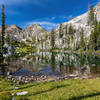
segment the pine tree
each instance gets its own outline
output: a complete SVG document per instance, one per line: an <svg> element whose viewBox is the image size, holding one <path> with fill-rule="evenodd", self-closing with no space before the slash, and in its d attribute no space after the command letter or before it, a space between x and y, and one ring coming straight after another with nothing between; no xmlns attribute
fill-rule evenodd
<svg viewBox="0 0 100 100"><path fill-rule="evenodd" d="M2 39L1 36L1 31L0 33L0 54L2 52L1 49L2 49L1 46L2 41L1 40Z"/></svg>
<svg viewBox="0 0 100 100"><path fill-rule="evenodd" d="M48 36L46 34L45 39L45 51L47 48L47 40Z"/></svg>
<svg viewBox="0 0 100 100"><path fill-rule="evenodd" d="M68 34L68 26L66 24L65 29L65 33L67 37Z"/></svg>
<svg viewBox="0 0 100 100"><path fill-rule="evenodd" d="M59 31L59 38L62 38L63 31L62 30L62 24L60 24Z"/></svg>
<svg viewBox="0 0 100 100"><path fill-rule="evenodd" d="M98 44L99 46L98 42L100 42L98 40L100 35L100 31L99 27L100 29L100 24L98 23L94 25L94 30L91 32L89 44L89 48L93 50L97 50L98 48Z"/></svg>
<svg viewBox="0 0 100 100"><path fill-rule="evenodd" d="M88 19L88 23L90 26L94 24L95 18L94 8L93 5L92 5L89 12Z"/></svg>
<svg viewBox="0 0 100 100"><path fill-rule="evenodd" d="M69 35L72 35L73 34L73 30L74 30L71 24L69 27Z"/></svg>
<svg viewBox="0 0 100 100"><path fill-rule="evenodd" d="M65 47L70 48L69 43L70 45L70 36L68 30L69 32L68 26L66 24L65 30L66 40L66 44L67 46Z"/></svg>
<svg viewBox="0 0 100 100"><path fill-rule="evenodd" d="M80 38L80 48L81 50L85 50L85 40L84 35L84 31L85 30L81 29Z"/></svg>
<svg viewBox="0 0 100 100"><path fill-rule="evenodd" d="M55 45L55 33L54 29L52 29L51 34L51 48L54 49Z"/></svg>
<svg viewBox="0 0 100 100"><path fill-rule="evenodd" d="M43 53L44 46L44 42L42 38L41 41L42 51Z"/></svg>
<svg viewBox="0 0 100 100"><path fill-rule="evenodd" d="M99 21L97 28L97 50L99 50L100 48L100 23Z"/></svg>
<svg viewBox="0 0 100 100"><path fill-rule="evenodd" d="M6 43L9 44L10 44L10 35L8 34L6 38Z"/></svg>
<svg viewBox="0 0 100 100"><path fill-rule="evenodd" d="M68 42L69 46L70 47L73 41L74 37L73 38L74 34L74 30L72 25L69 26L68 35L68 40L69 44Z"/></svg>
<svg viewBox="0 0 100 100"><path fill-rule="evenodd" d="M3 4L2 6L2 27L1 36L2 34L1 39L1 50L3 54L4 43L5 31L5 14L4 10L5 8Z"/></svg>
<svg viewBox="0 0 100 100"><path fill-rule="evenodd" d="M65 34L66 38L65 39L66 43L66 47L68 47L68 28L66 24L65 29Z"/></svg>
<svg viewBox="0 0 100 100"><path fill-rule="evenodd" d="M92 31L90 37L89 45L89 49L94 50L95 50L97 44L97 40L95 32Z"/></svg>

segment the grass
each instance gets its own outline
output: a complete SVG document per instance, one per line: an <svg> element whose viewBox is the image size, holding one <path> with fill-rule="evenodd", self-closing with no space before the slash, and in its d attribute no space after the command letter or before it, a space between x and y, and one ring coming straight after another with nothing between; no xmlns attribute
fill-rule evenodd
<svg viewBox="0 0 100 100"><path fill-rule="evenodd" d="M38 83L24 84L20 86L18 90L13 90L13 86L11 82L6 82L5 80L1 80L0 83L0 100L11 100L8 98L10 98L12 93L27 91L28 91L28 95L26 96L18 96L17 95L16 100L100 100L100 79L90 79L92 80L84 79L68 79L70 80L66 80L57 82L44 82ZM8 99L4 99L3 97L5 97L5 93Z"/></svg>

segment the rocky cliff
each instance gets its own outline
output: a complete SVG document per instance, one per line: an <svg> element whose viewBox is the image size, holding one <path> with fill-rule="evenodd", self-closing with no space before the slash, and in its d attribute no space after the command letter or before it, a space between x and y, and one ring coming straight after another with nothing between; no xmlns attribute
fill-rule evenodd
<svg viewBox="0 0 100 100"><path fill-rule="evenodd" d="M63 26L67 25L71 25L69 24L73 25L73 27L77 30L78 30L82 27L83 28L85 32L84 31L85 34L90 35L92 28L88 25L88 21L89 11L87 12L86 13L76 17L76 18L73 19L68 22L63 23ZM98 3L94 8L94 12L96 16L97 21L100 21L100 3Z"/></svg>
<svg viewBox="0 0 100 100"><path fill-rule="evenodd" d="M87 12L79 16L78 16L75 18L67 22L62 23L63 35L62 39L58 39L58 37L56 37L56 45L59 47L66 47L65 43L64 45L63 43L65 39L65 32L66 24L68 26L72 25L76 32L74 33L75 41L73 42L79 41L80 37L80 32L82 28L84 30L84 34L87 39L89 39L89 37L91 33L92 29L93 31L94 26L90 27L92 26L88 25L89 11L87 11ZM98 3L94 8L94 12L96 16L96 20L99 21L100 21L100 3ZM58 34L58 35L55 36L58 36L59 34L59 30L60 26L60 24L56 29L56 34Z"/></svg>

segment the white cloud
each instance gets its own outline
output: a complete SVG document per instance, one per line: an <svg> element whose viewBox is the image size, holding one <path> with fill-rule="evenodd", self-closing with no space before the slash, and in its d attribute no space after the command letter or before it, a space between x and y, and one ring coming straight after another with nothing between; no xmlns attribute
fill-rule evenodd
<svg viewBox="0 0 100 100"><path fill-rule="evenodd" d="M54 17L48 17L40 19L36 19L35 21L41 21L39 22L44 21L48 22L49 21L50 22L56 19L56 16L52 16Z"/></svg>
<svg viewBox="0 0 100 100"><path fill-rule="evenodd" d="M55 20L56 18L57 17L52 17L51 20Z"/></svg>
<svg viewBox="0 0 100 100"><path fill-rule="evenodd" d="M46 3L50 2L50 0L0 0L0 4L11 5L21 5L25 4L23 5L28 4L32 4L42 6Z"/></svg>
<svg viewBox="0 0 100 100"><path fill-rule="evenodd" d="M0 0L0 4L10 5L21 4L22 2L25 3L29 0Z"/></svg>
<svg viewBox="0 0 100 100"><path fill-rule="evenodd" d="M31 21L33 22L29 22L25 23L25 27L26 26L34 24L39 24L48 30L52 30L50 29L55 28L58 26L58 23L51 22L47 21Z"/></svg>

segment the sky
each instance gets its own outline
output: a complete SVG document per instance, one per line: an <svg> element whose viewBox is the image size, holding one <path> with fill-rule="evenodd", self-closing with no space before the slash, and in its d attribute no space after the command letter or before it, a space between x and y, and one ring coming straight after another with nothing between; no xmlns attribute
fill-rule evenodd
<svg viewBox="0 0 100 100"><path fill-rule="evenodd" d="M27 27L28 25L35 24L39 24L41 25L48 30L52 30L50 29L57 27L59 23L67 22L69 20L69 16L72 16L74 18L84 13L88 10L88 4L92 5L96 5L98 0L0 0L0 8L3 3L5 6L6 21L6 25L10 25L15 24L23 28ZM1 17L1 9L0 11L0 19ZM0 20L1 22L1 18Z"/></svg>

